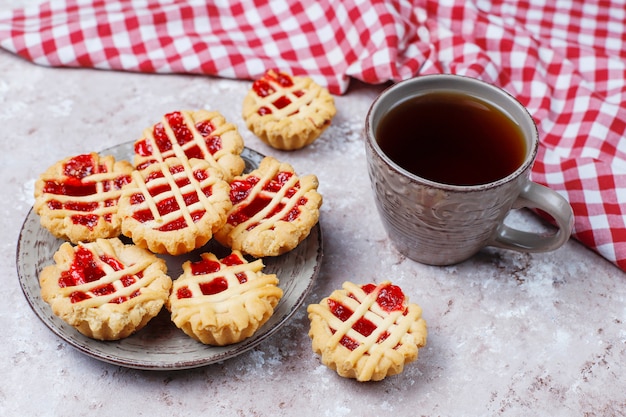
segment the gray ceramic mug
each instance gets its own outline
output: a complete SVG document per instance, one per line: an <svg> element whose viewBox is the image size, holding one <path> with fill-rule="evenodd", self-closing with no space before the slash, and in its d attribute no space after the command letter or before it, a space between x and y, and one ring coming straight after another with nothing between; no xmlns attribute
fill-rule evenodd
<svg viewBox="0 0 626 417"><path fill-rule="evenodd" d="M486 246L490 246L526 252L545 252L557 249L569 239L573 225L573 213L570 205L563 197L554 191L530 180L530 171L536 157L539 140L536 125L525 107L504 90L479 80L458 75L438 74L417 77L397 83L385 90L375 99L368 112L365 125L366 147L369 174L378 210L388 235L399 252L418 262L434 265L450 265L466 260ZM401 167L382 151L376 137L377 128L384 115L397 104L421 94L440 91L466 94L482 99L508 115L521 129L526 145L526 155L522 164L511 174L491 182L477 185L451 185L422 178ZM524 207L542 210L552 216L557 227L555 233L537 233L516 229L504 223L505 219L510 210Z"/></svg>

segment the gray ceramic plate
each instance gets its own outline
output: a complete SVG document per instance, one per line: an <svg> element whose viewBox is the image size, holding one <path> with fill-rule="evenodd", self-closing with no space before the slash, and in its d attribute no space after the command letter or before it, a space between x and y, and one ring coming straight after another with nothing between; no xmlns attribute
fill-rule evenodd
<svg viewBox="0 0 626 417"><path fill-rule="evenodd" d="M266 273L276 273L284 293L271 318L253 336L238 344L222 347L206 346L188 337L171 322L165 309L142 330L124 340L105 342L87 338L53 314L49 306L41 299L38 275L43 267L53 263L53 256L62 242L40 226L39 217L31 210L24 221L17 246L16 260L18 276L25 297L36 314L50 330L76 349L99 360L126 367L153 370L168 370L194 368L229 359L254 347L277 331L297 310L310 290L320 268L322 256L322 238L319 224L314 227L310 234L296 249L282 256L264 259ZM224 249L211 242L207 246L189 254L177 257L165 256L170 276L174 278L182 273L181 264L188 259L198 259L198 253L211 250L218 252ZM113 155L118 159L129 159L133 155L132 143L126 143L101 152ZM246 148L242 154L246 164L246 173L256 168L263 158L262 154Z"/></svg>

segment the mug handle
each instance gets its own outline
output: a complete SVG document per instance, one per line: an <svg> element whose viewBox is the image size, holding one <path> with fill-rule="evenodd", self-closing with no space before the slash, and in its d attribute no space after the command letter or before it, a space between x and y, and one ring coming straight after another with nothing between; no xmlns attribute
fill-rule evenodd
<svg viewBox="0 0 626 417"><path fill-rule="evenodd" d="M522 189L517 199L513 205L512 209L524 208L539 209L546 212L554 218L558 230L552 234L528 232L513 228L502 223L498 228L494 237L489 245L496 247L524 252L545 252L554 250L566 243L570 236L574 223L574 217L572 209L567 200L555 191L529 180Z"/></svg>

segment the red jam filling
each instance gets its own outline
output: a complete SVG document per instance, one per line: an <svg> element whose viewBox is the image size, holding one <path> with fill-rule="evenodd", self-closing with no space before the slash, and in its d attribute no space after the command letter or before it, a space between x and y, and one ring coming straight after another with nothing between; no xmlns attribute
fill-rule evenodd
<svg viewBox="0 0 626 417"><path fill-rule="evenodd" d="M62 272L58 284L62 288L80 285L86 283L96 281L103 277L105 273L97 263L91 251L81 246L76 250L73 261L68 270Z"/></svg>
<svg viewBox="0 0 626 417"><path fill-rule="evenodd" d="M113 270L118 271L124 269L123 264L116 259L106 255L101 256L98 262L92 252L81 246L76 249L73 262L68 270L62 272L58 282L60 288L70 287L97 281L106 275L99 262L103 262L110 266ZM103 285L92 288L91 293L95 296L101 296L113 294L115 291L115 287L111 282ZM70 302L75 303L91 298L90 294L80 291L75 291L70 294ZM136 276L124 275L120 279L124 287L130 286L143 276L143 272L139 272ZM123 296L111 300L110 303L122 303L130 297ZM129 296L132 298L139 295L139 291L135 291Z"/></svg>
<svg viewBox="0 0 626 417"><path fill-rule="evenodd" d="M331 311L334 315L342 321L348 320L354 313L351 309L334 300L328 299L328 304ZM368 336L376 329L376 325L368 319L361 317L353 324L352 328L356 331L364 336Z"/></svg>
<svg viewBox="0 0 626 417"><path fill-rule="evenodd" d="M192 298L193 295L191 291L190 291L188 287L182 287L177 290L177 298L180 299L188 298Z"/></svg>
<svg viewBox="0 0 626 417"><path fill-rule="evenodd" d="M231 254L221 260L221 262L225 265L229 266L240 265L244 263L242 259L240 258L235 254Z"/></svg>
<svg viewBox="0 0 626 417"><path fill-rule="evenodd" d="M67 161L64 166L64 174L68 177L79 179L89 176L95 173L97 168L95 162L93 158L90 154L82 154L74 157Z"/></svg>
<svg viewBox="0 0 626 417"><path fill-rule="evenodd" d="M99 217L101 216L93 214L95 215L74 215L70 216L71 220L72 220L73 224L81 225L86 227L91 230L97 226Z"/></svg>
<svg viewBox="0 0 626 417"><path fill-rule="evenodd" d="M163 216L173 212L178 211L180 207L177 202L175 197L172 196L167 198L160 201L157 205L158 211L161 216Z"/></svg>
<svg viewBox="0 0 626 417"><path fill-rule="evenodd" d="M220 262L208 259L204 259L190 264L191 270L191 274L195 276L200 275L205 275L217 272L220 270L222 265L229 266L240 265L244 263L242 259L236 254L233 253L222 259Z"/></svg>
<svg viewBox="0 0 626 417"><path fill-rule="evenodd" d="M153 136L158 149L162 153L169 152L172 148L172 144L168 136L162 123L160 122L155 124L153 128Z"/></svg>
<svg viewBox="0 0 626 417"><path fill-rule="evenodd" d="M172 190L170 184L162 184L150 186L150 182L165 175L159 171L155 171L146 177L145 182L148 187L149 194L154 197ZM161 216L178 211L180 207L175 197L171 196L161 200L156 204L158 212ZM155 229L161 231L174 231L183 229L188 226L186 220L182 217L178 217L170 222ZM132 217L142 223L154 220L154 216L150 209L141 209L134 212ZM199 201L199 196L194 192L190 192L182 195L187 207ZM146 197L140 193L136 193L130 196L130 204L135 205L143 203ZM209 177L207 172L202 170L197 170L192 173L196 180L201 181ZM203 217L206 211L202 209L190 213L193 222L195 223ZM190 183L189 179L185 177L176 179L176 185L181 188ZM170 167L170 173L175 174L184 170L182 166ZM205 196L209 197L212 193L212 187L208 184L203 190Z"/></svg>
<svg viewBox="0 0 626 417"><path fill-rule="evenodd" d="M107 255L102 255L100 258L101 260L111 267L114 271L118 271L124 269L124 268L123 264L116 259Z"/></svg>
<svg viewBox="0 0 626 417"><path fill-rule="evenodd" d="M79 180L73 179L71 177L62 182L56 181L46 181L42 192L57 195L74 196L72 197L93 195L97 192L95 183L83 183Z"/></svg>
<svg viewBox="0 0 626 417"><path fill-rule="evenodd" d="M152 155L153 151L151 145L146 139L143 139L135 143L134 150L135 154L146 157Z"/></svg>
<svg viewBox="0 0 626 417"><path fill-rule="evenodd" d="M225 291L228 287L228 283L226 279L222 277L218 277L206 283L199 284L200 289L203 295L213 295Z"/></svg>
<svg viewBox="0 0 626 417"><path fill-rule="evenodd" d="M200 121L195 126L196 130L200 133L205 140L206 145L209 152L213 155L218 151L222 149L222 144L221 137L216 135L210 135L216 129L210 121ZM187 155L190 159L193 156Z"/></svg>
<svg viewBox="0 0 626 417"><path fill-rule="evenodd" d="M274 88L263 78L260 79L255 81L253 84L252 88L255 93L260 97L266 97L270 95L275 92Z"/></svg>
<svg viewBox="0 0 626 417"><path fill-rule="evenodd" d="M235 275L238 280L240 284L246 283L248 279L246 273L242 272L238 272L240 273L236 273L236 275Z"/></svg>
<svg viewBox="0 0 626 417"><path fill-rule="evenodd" d="M63 204L63 207L68 210L83 212L90 212L96 210L99 206L99 202L74 202L70 201Z"/></svg>
<svg viewBox="0 0 626 417"><path fill-rule="evenodd" d="M94 288L90 291L95 295L98 296L102 296L111 294L115 292L115 287L111 283L98 287Z"/></svg>
<svg viewBox="0 0 626 417"><path fill-rule="evenodd" d="M254 185L259 182L259 177L250 176L243 180L235 180L231 182L231 186L230 197L232 203L236 204L246 199Z"/></svg>
<svg viewBox="0 0 626 417"><path fill-rule="evenodd" d="M196 262L191 263L191 272L193 276L200 275L205 275L219 271L221 268L220 262L204 259L203 260Z"/></svg>
<svg viewBox="0 0 626 417"><path fill-rule="evenodd" d="M98 167L93 158L90 154L84 154L73 157L66 162L63 167L63 173L66 178L62 181L46 181L43 191L45 193L69 196L84 196L96 194L96 183L92 182L83 183L81 180L84 178L99 172L97 168L101 168L102 172L106 172L106 167Z"/></svg>
<svg viewBox="0 0 626 417"><path fill-rule="evenodd" d="M281 109L288 106L291 102L291 101L288 97L284 96L282 96L280 97L272 103L277 109Z"/></svg>
<svg viewBox="0 0 626 417"><path fill-rule="evenodd" d="M263 106L258 109L257 113L262 116L270 114L272 114L272 110L265 106Z"/></svg>
<svg viewBox="0 0 626 417"><path fill-rule="evenodd" d="M165 117L172 131L177 142L181 146L193 140L193 133L189 129L186 124L184 118L180 112L173 112L165 115Z"/></svg>
<svg viewBox="0 0 626 417"><path fill-rule="evenodd" d="M389 284L382 287L377 295L376 301L384 311L389 312L399 310L405 310L404 304L405 296L400 288L397 286ZM328 299L328 305L331 312L342 321L348 320L354 313L351 309L337 301L332 299ZM352 329L366 337L373 333L376 329L376 325L368 319L361 317L353 324ZM346 335L340 341L341 344L350 350L358 349L359 343ZM363 291L368 295L378 287L373 284L367 284L362 286ZM389 337L389 333L385 331L377 338L377 343L380 343ZM351 298L355 298L353 294L349 294ZM335 329L330 329L335 334Z"/></svg>
<svg viewBox="0 0 626 417"><path fill-rule="evenodd" d="M259 194L251 201L229 215L228 223L235 226L246 221L264 209L272 201L271 197ZM235 180L231 182L231 190L230 194L231 202L235 205L246 199L252 189L260 180L258 177L250 176L242 180ZM279 172L276 176L263 187L263 191L276 193L282 189L294 173L286 172ZM307 199L303 197L298 200L295 207L290 210L281 220L289 222L294 220L299 216L300 212L299 207L307 203ZM296 194L300 185L298 181L294 186L286 191L285 196L289 198ZM284 208L284 204L279 203L272 211L268 213L265 219L269 218L273 216Z"/></svg>
<svg viewBox="0 0 626 417"><path fill-rule="evenodd" d="M388 284L381 288L377 296L376 301L384 311L389 312L400 310L404 310L404 304L405 296L401 289L397 285ZM368 284L361 287L368 294L375 290L376 286L373 284Z"/></svg>
<svg viewBox="0 0 626 417"><path fill-rule="evenodd" d="M201 182L202 181L208 178L209 176L207 172L203 170L198 170L193 172L193 175L195 179Z"/></svg>
<svg viewBox="0 0 626 417"><path fill-rule="evenodd" d="M217 294L224 291L228 288L228 284L227 280L223 277L218 277L208 282L198 284L203 295L212 295ZM177 290L177 299L192 298L193 296L191 291L188 287L184 286Z"/></svg>
<svg viewBox="0 0 626 417"><path fill-rule="evenodd" d="M287 88L293 86L293 79L289 74L282 73L275 69L270 69L259 79L253 83L252 90L260 97L266 97L276 92L276 88L272 85L276 85L280 88ZM276 108L281 109L285 107L291 103L291 100L285 96L281 96L272 103ZM273 113L271 109L265 106L258 109L258 114L262 116ZM305 92L301 91L297 91L293 93L298 97L302 96Z"/></svg>
<svg viewBox="0 0 626 417"><path fill-rule="evenodd" d="M208 120L204 120L206 121L201 121L196 123L195 127L198 132L205 138L209 136L215 129L214 125Z"/></svg>

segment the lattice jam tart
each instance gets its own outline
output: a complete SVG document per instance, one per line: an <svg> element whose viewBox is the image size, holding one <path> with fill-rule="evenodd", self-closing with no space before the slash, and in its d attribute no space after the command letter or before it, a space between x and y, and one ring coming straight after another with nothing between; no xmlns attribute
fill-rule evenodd
<svg viewBox="0 0 626 417"><path fill-rule="evenodd" d="M309 335L312 340L313 351L320 355L323 363L337 372L341 376L361 381L380 380L403 371L404 365L417 359L419 348L425 346L427 337L426 322L421 317L421 308L416 304L410 304L408 299L399 287L386 281L378 285L368 284L360 286L346 281L342 290L337 290L318 304L310 304L307 310L311 325Z"/></svg>
<svg viewBox="0 0 626 417"><path fill-rule="evenodd" d="M183 159L197 158L207 160L214 168L222 171L226 180L242 173L246 165L240 155L244 147L243 140L234 124L228 123L220 112L204 110L189 111L182 110L165 114L161 120L153 126L144 130L143 137L134 143L134 164L136 168L141 170L152 163L172 157Z"/></svg>
<svg viewBox="0 0 626 417"><path fill-rule="evenodd" d="M275 308L284 293L277 285L279 281L275 274L265 274L261 272L264 267L261 259L249 263L238 250L229 255L219 260L213 253L203 253L199 261L188 261L183 264L183 273L174 283L168 303L172 316L172 321L189 336L205 344L222 346L239 342L253 335L273 314Z"/></svg>
<svg viewBox="0 0 626 417"><path fill-rule="evenodd" d="M35 197L34 210L40 217L41 225L57 237L76 243L80 241L93 241L98 238L117 237L121 231L121 221L117 214L117 206L122 186L128 183L133 169L132 165L126 161L116 161L113 156L100 156L96 152L69 157L57 162L40 175L35 184Z"/></svg>
<svg viewBox="0 0 626 417"><path fill-rule="evenodd" d="M227 216L226 224L215 233L215 238L223 245L259 258L280 255L293 249L310 234L311 229L318 222L322 196L317 192L318 180L315 175L297 176L292 166L287 163L282 163L272 157L265 157L257 169L245 175L236 177L230 184L230 199L233 205Z"/></svg>
<svg viewBox="0 0 626 417"><path fill-rule="evenodd" d="M275 148L283 150L296 150L308 145L315 141L330 124L336 112L333 98L326 88L321 87L308 77L292 76L274 69L270 69L259 79L254 82L243 102L242 116L248 128L264 142Z"/></svg>
<svg viewBox="0 0 626 417"><path fill-rule="evenodd" d="M122 219L122 233L132 239L134 243L155 253L177 255L189 252L206 244L212 237L214 232L225 224L227 211L231 208L229 184L221 178L221 173L213 169L207 161L198 159L184 160L174 157L152 164L141 171L135 170L132 174L132 181L123 188L119 203L118 212Z"/></svg>
<svg viewBox="0 0 626 417"><path fill-rule="evenodd" d="M144 327L161 310L169 295L172 282L167 273L166 263L148 251L133 245L126 245L116 237L73 246L68 242L63 243L54 255L55 264L45 267L40 274L41 295L43 300L49 304L55 314L87 337L102 340L116 340L127 337Z"/></svg>

